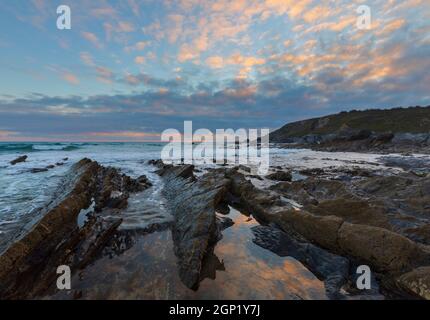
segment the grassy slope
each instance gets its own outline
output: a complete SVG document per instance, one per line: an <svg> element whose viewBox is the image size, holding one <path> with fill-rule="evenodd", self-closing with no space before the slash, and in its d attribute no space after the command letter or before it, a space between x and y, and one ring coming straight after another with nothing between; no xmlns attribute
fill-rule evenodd
<svg viewBox="0 0 430 320"><path fill-rule="evenodd" d="M422 133L426 133L430 132L430 106L425 107L421 107L399 108L383 110L377 109L371 110L343 112L333 115L290 123L271 133L271 140L279 142L286 138L293 137L299 137L310 134L326 134L335 132L343 128L348 127L352 129L366 129L377 132L391 132L395 133L399 132Z"/></svg>

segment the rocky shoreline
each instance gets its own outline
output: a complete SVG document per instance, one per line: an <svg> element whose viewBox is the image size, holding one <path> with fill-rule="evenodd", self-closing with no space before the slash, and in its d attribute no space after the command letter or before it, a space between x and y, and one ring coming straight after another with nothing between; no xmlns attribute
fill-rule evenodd
<svg viewBox="0 0 430 320"><path fill-rule="evenodd" d="M345 130L337 133L321 135L313 134L295 138L282 139L282 143L275 138L271 137L271 141L279 148L298 148L309 149L317 151L340 152L352 152L367 153L388 154L392 153L409 154L415 153L420 154L430 154L430 134L394 133L389 132L383 133L377 133L366 130Z"/></svg>
<svg viewBox="0 0 430 320"><path fill-rule="evenodd" d="M407 153L430 154L430 106L422 107L417 106L406 108L355 110L290 123L270 133L270 142L275 143L280 147L289 148L309 148L316 151L345 152L376 153L384 154L391 153Z"/></svg>
<svg viewBox="0 0 430 320"><path fill-rule="evenodd" d="M195 168L191 165L166 165L160 160L150 161L163 183L162 191L173 219L164 223L155 223L142 229L121 230L122 214L127 207L130 195L135 194L145 200L143 191L151 187L151 182L144 176L134 179L121 173L117 169L104 167L88 159L83 159L73 166L63 180L50 203L40 209L42 218L26 233L14 241L0 256L0 299L27 299L57 297L59 293L55 286L57 266L65 264L70 266L73 274L77 275L103 256L121 255L135 245L134 236L143 237L164 230L171 231L179 278L187 288L199 291L199 284L207 277L213 279L222 264L214 257L213 253L225 230L234 224L228 215L230 206L256 219L259 223L252 228L253 243L282 257L291 257L299 261L320 280L324 282L326 294L329 299L366 299L401 298L430 299L430 203L430 178L427 163L403 161L404 169L396 173L360 168L341 168L309 169L296 172L294 168L276 167L265 177L254 176L246 166L219 166L215 168ZM360 291L355 288L356 267L363 264L369 265L373 274L371 290ZM80 299L84 293L72 290L71 298ZM385 162L399 166L399 159L390 157Z"/></svg>

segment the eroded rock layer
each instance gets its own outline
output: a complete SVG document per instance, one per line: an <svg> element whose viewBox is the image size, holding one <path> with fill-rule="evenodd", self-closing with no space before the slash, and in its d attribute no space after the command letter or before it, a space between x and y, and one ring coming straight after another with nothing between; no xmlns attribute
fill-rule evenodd
<svg viewBox="0 0 430 320"><path fill-rule="evenodd" d="M122 174L117 169L101 167L97 162L84 158L73 166L53 195L52 201L43 207L38 209L42 218L21 236L0 255L0 298L5 299L32 298L48 289L56 278L57 267L64 264L70 266L72 270L83 267L91 261L111 237L121 222L121 219L105 221L102 215L94 215L82 226L78 226L79 215L93 203L96 213L105 208L122 208L127 205L127 199L130 192L135 192L147 188L148 184L142 183Z"/></svg>

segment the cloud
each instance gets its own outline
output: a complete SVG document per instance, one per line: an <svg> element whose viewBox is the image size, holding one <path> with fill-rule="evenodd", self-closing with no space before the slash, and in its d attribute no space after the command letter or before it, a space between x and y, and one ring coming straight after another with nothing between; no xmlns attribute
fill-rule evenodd
<svg viewBox="0 0 430 320"><path fill-rule="evenodd" d="M151 43L148 41L140 41L131 46L126 46L124 49L124 51L128 53L134 51L142 51Z"/></svg>
<svg viewBox="0 0 430 320"><path fill-rule="evenodd" d="M152 138L156 137L160 137L160 134L156 133L139 132L131 131L116 131L112 132L94 132L86 133L85 135L96 137L103 137L103 138L107 137L112 138L146 138L150 137Z"/></svg>
<svg viewBox="0 0 430 320"><path fill-rule="evenodd" d="M4 139L10 139L10 138L15 136L18 135L18 132L5 130L0 130L0 139L6 140Z"/></svg>
<svg viewBox="0 0 430 320"><path fill-rule="evenodd" d="M136 56L134 61L135 61L136 64L141 64L145 63L145 57L141 56Z"/></svg>
<svg viewBox="0 0 430 320"><path fill-rule="evenodd" d="M126 21L120 21L118 24L116 31L119 32L123 32L127 33L135 31L135 27L130 23Z"/></svg>
<svg viewBox="0 0 430 320"><path fill-rule="evenodd" d="M69 83L74 85L78 85L79 84L79 80L77 76L75 74L67 72L62 75L62 78Z"/></svg>
<svg viewBox="0 0 430 320"><path fill-rule="evenodd" d="M91 55L87 52L81 52L80 54L80 58L83 63L88 66L92 66L91 67L95 66L95 63Z"/></svg>
<svg viewBox="0 0 430 320"><path fill-rule="evenodd" d="M224 66L224 59L220 56L213 56L206 59L206 64L211 68L216 69L223 68Z"/></svg>
<svg viewBox="0 0 430 320"><path fill-rule="evenodd" d="M114 8L109 6L105 6L107 7L101 7L95 8L90 11L92 16L96 17L97 18L105 18L106 16L110 17L114 17L116 16L116 12Z"/></svg>
<svg viewBox="0 0 430 320"><path fill-rule="evenodd" d="M97 79L97 80L103 83L108 84L112 84L112 83L114 80L114 73L108 68L100 66L96 66L95 71L96 69Z"/></svg>
<svg viewBox="0 0 430 320"><path fill-rule="evenodd" d="M58 54L58 30L51 30L56 15L47 9L48 1L36 0L24 10L13 2L1 2L0 9L13 18L4 20L8 24L16 18L16 26L29 32L29 36L39 38L42 31L46 40L37 59L14 49L21 40L4 34L0 41L8 46L0 54L10 57L16 52L16 59L2 66L7 78L13 74L0 93L0 127L15 132L53 134L63 132L70 135L91 132L151 132L175 125L187 118L192 118L204 126L277 126L289 121L354 108L391 106L429 103L430 38L428 1L418 0L375 2L372 6L372 30L358 30L356 7L364 1L228 0L201 1L197 0L164 1L155 7L153 1L130 0L119 2L76 0L73 4L74 32L64 34L62 55ZM38 82L22 81L22 75L38 75ZM67 82L57 85L58 78ZM36 90L41 95L27 94ZM48 45L51 39L55 47Z"/></svg>
<svg viewBox="0 0 430 320"><path fill-rule="evenodd" d="M81 33L84 38L85 39L90 42L96 47L100 49L104 46L103 45L97 36L93 33L89 32L84 32L84 31Z"/></svg>
<svg viewBox="0 0 430 320"><path fill-rule="evenodd" d="M383 24L382 25L382 29L376 30L375 33L378 36L382 36L390 34L395 31L399 29L405 25L406 23L405 19L396 19Z"/></svg>

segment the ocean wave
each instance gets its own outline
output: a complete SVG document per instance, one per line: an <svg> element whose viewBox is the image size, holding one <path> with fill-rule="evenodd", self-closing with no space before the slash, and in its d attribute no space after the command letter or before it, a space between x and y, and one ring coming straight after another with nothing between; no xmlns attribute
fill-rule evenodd
<svg viewBox="0 0 430 320"><path fill-rule="evenodd" d="M54 143L46 144L24 143L9 143L5 144L0 144L0 152L4 153L11 152L30 152L51 151L73 151L81 148L82 145L72 144Z"/></svg>

